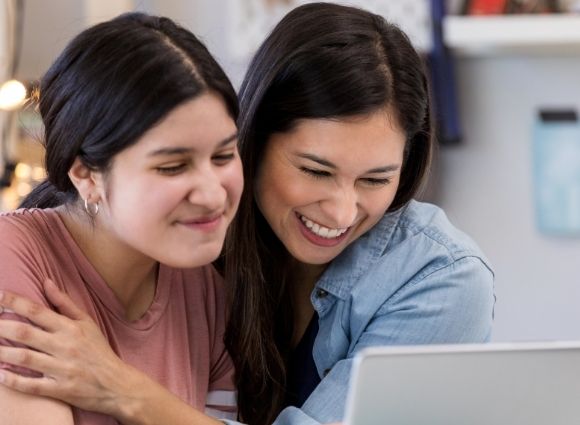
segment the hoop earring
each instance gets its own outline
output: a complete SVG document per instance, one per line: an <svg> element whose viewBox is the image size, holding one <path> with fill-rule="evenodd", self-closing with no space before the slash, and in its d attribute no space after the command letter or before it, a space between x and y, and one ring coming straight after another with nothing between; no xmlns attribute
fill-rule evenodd
<svg viewBox="0 0 580 425"><path fill-rule="evenodd" d="M99 203L89 203L87 198L84 201L84 206L85 210L90 217L94 217L98 214L99 210Z"/></svg>

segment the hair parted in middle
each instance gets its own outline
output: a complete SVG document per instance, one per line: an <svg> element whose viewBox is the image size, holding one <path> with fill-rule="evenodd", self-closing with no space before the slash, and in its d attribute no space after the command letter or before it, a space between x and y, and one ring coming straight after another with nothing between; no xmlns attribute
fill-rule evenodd
<svg viewBox="0 0 580 425"><path fill-rule="evenodd" d="M313 3L296 8L283 18L258 50L250 65L240 91L239 145L246 184L236 219L230 229L226 247L226 277L231 293L232 306L226 341L236 365L240 415L243 420L258 425L270 424L280 411L285 396L286 364L290 351L293 317L290 299L286 283L290 270L290 256L272 231L256 205L253 186L265 147L273 133L289 132L300 119L339 119L366 115L389 108L394 120L406 135L405 153L399 188L389 211L403 207L415 195L428 171L433 143L428 84L423 62L404 33L382 17L360 9L328 3Z"/></svg>
<svg viewBox="0 0 580 425"><path fill-rule="evenodd" d="M189 31L168 18L133 12L95 25L83 31L71 41L42 78L40 86L39 107L44 126L45 164L48 177L24 201L21 206L47 208L76 200L78 194L67 174L77 156L89 169L106 171L115 155L132 144L177 106L206 92L213 92L221 97L233 119L238 118L238 103L236 93L224 72L203 44Z"/></svg>

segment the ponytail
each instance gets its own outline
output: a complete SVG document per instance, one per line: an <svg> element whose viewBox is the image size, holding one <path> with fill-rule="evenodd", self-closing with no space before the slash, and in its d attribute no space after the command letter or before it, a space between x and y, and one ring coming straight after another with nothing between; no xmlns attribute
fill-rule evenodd
<svg viewBox="0 0 580 425"><path fill-rule="evenodd" d="M53 208L62 205L73 198L74 194L59 191L49 180L45 180L34 188L19 205L19 208L41 208L39 209Z"/></svg>

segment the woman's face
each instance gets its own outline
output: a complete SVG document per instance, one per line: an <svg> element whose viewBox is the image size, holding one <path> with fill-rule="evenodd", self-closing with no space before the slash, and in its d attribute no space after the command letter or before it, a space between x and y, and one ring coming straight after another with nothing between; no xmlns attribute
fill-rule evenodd
<svg viewBox="0 0 580 425"><path fill-rule="evenodd" d="M243 186L242 168L237 149L237 129L221 98L212 94L204 94L175 108L157 125L145 133L138 142L116 155L110 170L102 181L100 193L100 212L95 218L114 238L135 251L162 263L175 267L193 267L209 263L219 255L224 241L226 230L236 212Z"/></svg>
<svg viewBox="0 0 580 425"><path fill-rule="evenodd" d="M316 119L300 121L291 132L272 135L268 142L258 171L254 189L258 206L274 232L294 258L306 264L319 265L327 264L343 251L348 245L370 229L379 221L392 202L398 187L405 145L405 135L387 111L382 110L367 116L336 120Z"/></svg>

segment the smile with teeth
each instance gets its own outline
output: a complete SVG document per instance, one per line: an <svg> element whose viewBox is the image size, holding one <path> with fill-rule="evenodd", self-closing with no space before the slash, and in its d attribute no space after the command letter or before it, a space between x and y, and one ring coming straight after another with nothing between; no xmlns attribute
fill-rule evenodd
<svg viewBox="0 0 580 425"><path fill-rule="evenodd" d="M340 236L346 232L348 228L333 229L325 227L316 223L301 215L300 214L300 219L311 232L323 238L330 239L336 238Z"/></svg>

